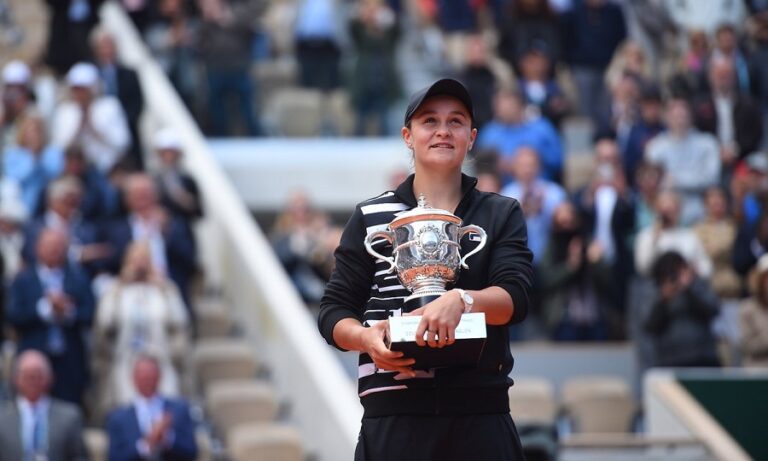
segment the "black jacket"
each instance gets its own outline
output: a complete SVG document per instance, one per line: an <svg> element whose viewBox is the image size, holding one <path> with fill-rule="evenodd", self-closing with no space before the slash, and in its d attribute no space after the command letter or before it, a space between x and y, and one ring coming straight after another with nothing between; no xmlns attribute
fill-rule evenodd
<svg viewBox="0 0 768 461"><path fill-rule="evenodd" d="M435 414L504 413L509 411L507 393L511 381L508 377L513 365L510 349L507 325L497 326L487 325L488 338L477 367L445 368L431 370L429 376L410 379L394 380L394 373L376 372L370 356L361 352L359 362L359 392L366 416L381 416L399 414ZM396 213L416 207L412 175L395 190L358 204L343 233L340 245L336 251L336 267L327 286L318 320L319 328L328 343L333 345L333 327L343 318L356 318L367 326L376 321L400 314L404 298L410 294L393 275L385 273L386 263L378 262L366 252L363 242L368 232L389 225ZM517 323L525 318L528 308L528 293L532 280L532 254L527 246L526 226L521 208L517 200L475 190L476 179L463 175L462 182L463 197L455 212L465 223L481 226L489 236L486 247L467 261L470 269L461 271L456 287L477 290L496 285L508 291L514 301L515 309L510 323ZM478 244L466 237L461 240L461 254L466 254ZM392 247L388 244L376 249L385 256L391 255Z"/></svg>

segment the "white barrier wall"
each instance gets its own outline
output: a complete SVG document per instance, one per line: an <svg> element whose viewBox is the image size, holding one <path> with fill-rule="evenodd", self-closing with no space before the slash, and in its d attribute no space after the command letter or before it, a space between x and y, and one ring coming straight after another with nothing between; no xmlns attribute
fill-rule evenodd
<svg viewBox="0 0 768 461"><path fill-rule="evenodd" d="M225 295L238 311L243 321L242 326L252 339L257 352L269 366L279 394L289 402L292 418L301 432L308 452L323 460L331 461L351 459L357 437L362 410L351 382L332 352L319 335L313 321L272 252L268 242L219 166L213 159L204 138L161 70L150 56L127 17L119 7L110 2L102 9L102 22L118 39L120 58L139 73L146 102L146 115L153 123L154 130L169 125L180 133L183 143L186 167L199 183L205 203L206 216L198 237L206 273L224 288Z"/></svg>

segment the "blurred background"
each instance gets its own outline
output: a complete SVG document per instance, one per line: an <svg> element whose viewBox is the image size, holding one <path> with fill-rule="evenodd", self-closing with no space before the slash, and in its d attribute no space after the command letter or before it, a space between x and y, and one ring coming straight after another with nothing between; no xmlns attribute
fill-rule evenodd
<svg viewBox="0 0 768 461"><path fill-rule="evenodd" d="M83 439L91 459L244 459L350 460L362 412L356 398L357 354L334 351L322 341L313 323L342 229L355 204L399 184L412 170L410 155L399 137L408 96L441 77L459 78L472 93L479 135L464 170L479 179L478 188L519 199L525 213L536 272L530 317L510 329L515 366L509 402L530 460L768 460L764 441L768 345L768 0L0 0L0 235L2 376L0 426L20 431L11 442L0 436L0 448L57 459L60 427L48 420L44 447L37 447L37 401L61 403L84 427L72 440Z"/></svg>

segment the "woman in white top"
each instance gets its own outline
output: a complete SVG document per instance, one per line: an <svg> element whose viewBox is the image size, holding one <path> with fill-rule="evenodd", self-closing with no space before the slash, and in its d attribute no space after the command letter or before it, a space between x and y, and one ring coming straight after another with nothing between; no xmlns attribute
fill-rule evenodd
<svg viewBox="0 0 768 461"><path fill-rule="evenodd" d="M135 395L131 377L131 369L135 356L150 353L158 359L162 369L159 392L164 395L174 396L179 394L181 364L189 337L189 319L178 290L172 282L160 274L152 265L149 246L146 242L136 241L128 248L119 279L100 300L95 321L96 356L94 361L101 381L101 403L106 411L112 406L130 402Z"/></svg>

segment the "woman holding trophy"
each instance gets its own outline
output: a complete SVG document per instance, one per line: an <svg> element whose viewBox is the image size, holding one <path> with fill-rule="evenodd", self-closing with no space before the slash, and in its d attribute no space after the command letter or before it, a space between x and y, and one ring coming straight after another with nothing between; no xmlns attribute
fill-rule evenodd
<svg viewBox="0 0 768 461"><path fill-rule="evenodd" d="M354 460L523 460L522 449L509 412L507 393L513 361L509 348L508 325L522 321L527 314L528 294L533 278L524 217L517 200L475 190L476 179L462 174L461 167L476 137L472 101L465 87L456 80L442 79L412 96L406 111L401 137L412 152L415 172L395 189L358 204L347 224L335 255L337 264L322 300L318 326L328 343L340 349L359 351L359 395L365 412ZM484 313L487 337L476 365L417 369L413 358L388 348L388 318L403 315L420 315L415 341L419 346L444 349L439 354L450 354L463 313ZM412 303L424 280L443 282L447 288L425 289L430 295ZM444 264L423 264L436 255L446 260ZM424 215L438 219L417 228ZM456 229L463 221L472 225ZM464 261L471 255L470 268Z"/></svg>

